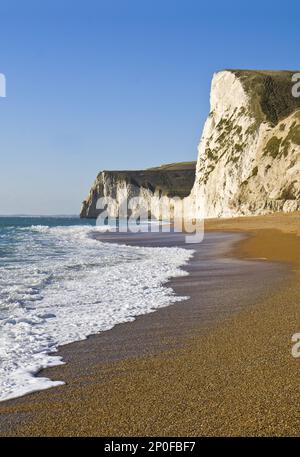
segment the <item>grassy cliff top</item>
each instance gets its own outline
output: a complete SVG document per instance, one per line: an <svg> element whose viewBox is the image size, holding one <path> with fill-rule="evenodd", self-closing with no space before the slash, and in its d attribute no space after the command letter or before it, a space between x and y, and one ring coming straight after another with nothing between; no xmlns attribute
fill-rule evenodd
<svg viewBox="0 0 300 457"><path fill-rule="evenodd" d="M196 165L196 161L192 161L190 162L181 162L175 163L163 164L157 167L152 167L147 170L191 170L195 169Z"/></svg>
<svg viewBox="0 0 300 457"><path fill-rule="evenodd" d="M107 173L118 174L116 173L125 174L135 174L151 172L165 172L171 171L169 172L176 171L195 171L196 167L196 161L193 161L189 162L181 162L175 163L163 164L159 166L145 169L127 170L103 170L103 172Z"/></svg>
<svg viewBox="0 0 300 457"><path fill-rule="evenodd" d="M300 98L293 97L292 92L292 88L295 83L292 80L292 76L300 71L281 71L259 70L249 70L229 69L229 71L235 74L240 80L245 90L250 96L253 101L253 111L257 118L261 120L266 120L275 126L281 120L295 111L300 108Z"/></svg>

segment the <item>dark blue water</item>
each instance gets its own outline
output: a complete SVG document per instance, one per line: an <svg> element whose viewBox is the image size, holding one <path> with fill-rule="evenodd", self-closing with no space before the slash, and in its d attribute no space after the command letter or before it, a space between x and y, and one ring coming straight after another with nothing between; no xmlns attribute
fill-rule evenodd
<svg viewBox="0 0 300 457"><path fill-rule="evenodd" d="M96 226L96 221L92 219L81 219L76 216L0 216L0 232L2 228L15 227L28 227L36 225L43 225L51 227L60 226L85 225L92 226Z"/></svg>

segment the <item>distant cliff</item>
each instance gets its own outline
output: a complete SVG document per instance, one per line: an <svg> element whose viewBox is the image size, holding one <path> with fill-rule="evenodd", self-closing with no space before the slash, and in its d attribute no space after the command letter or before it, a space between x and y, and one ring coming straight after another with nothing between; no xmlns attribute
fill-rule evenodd
<svg viewBox="0 0 300 457"><path fill-rule="evenodd" d="M117 215L118 210L118 206L124 198L139 197L148 205L152 202L152 207L154 207L155 217L159 217L159 202L162 196L186 198L190 193L195 180L195 174L196 162L184 162L180 163L169 164L158 167L145 170L127 171L103 171L99 173L91 189L87 198L83 201L80 214L81 218L96 218L100 212L96 208L96 203L100 197L112 197L115 201L115 208L112 209L112 216Z"/></svg>
<svg viewBox="0 0 300 457"><path fill-rule="evenodd" d="M228 217L241 215L262 214L277 211L292 211L300 209L300 99L292 97L292 75L297 72L277 71L226 70L215 74L212 81L210 100L211 107L198 149L198 158L195 183L190 198L190 208L196 207L196 214L208 217Z"/></svg>

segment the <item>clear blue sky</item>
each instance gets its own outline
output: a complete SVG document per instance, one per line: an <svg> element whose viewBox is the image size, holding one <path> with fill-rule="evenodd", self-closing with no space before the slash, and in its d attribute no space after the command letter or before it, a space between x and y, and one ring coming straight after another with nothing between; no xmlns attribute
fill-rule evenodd
<svg viewBox="0 0 300 457"><path fill-rule="evenodd" d="M210 82L213 72L226 68L293 69L300 68L299 38L300 1L258 1L142 0L25 0L0 0L0 72L7 76L7 99L0 98L0 213L63 214L79 213L80 205L97 173L100 169L135 169L153 166L163 163L196 159L196 148L208 109Z"/></svg>

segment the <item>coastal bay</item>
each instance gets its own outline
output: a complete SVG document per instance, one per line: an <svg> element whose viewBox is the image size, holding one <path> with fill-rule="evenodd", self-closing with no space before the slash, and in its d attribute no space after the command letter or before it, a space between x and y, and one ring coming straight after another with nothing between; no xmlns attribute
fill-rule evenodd
<svg viewBox="0 0 300 457"><path fill-rule="evenodd" d="M214 253L220 263L209 271L215 282L209 287L203 287L203 272L196 252L187 268L189 276L176 278L169 283L176 293L190 295L191 299L140 317L133 322L118 325L111 330L91 337L87 340L62 347L60 351L66 365L45 370L41 375L66 381L66 385L0 404L0 429L2 434L15 436L40 435L60 436L71 435L127 436L142 435L250 435L299 434L299 420L297 415L300 393L298 385L298 363L291 355L291 336L298 330L300 320L298 275L299 255L299 215L274 216L255 217L206 222L207 230L227 232L219 237L228 237L219 259L218 251ZM249 235L233 237L233 231L245 231ZM169 243L176 243L170 234ZM154 243L149 239L142 243ZM240 258L257 259L245 261Z"/></svg>

